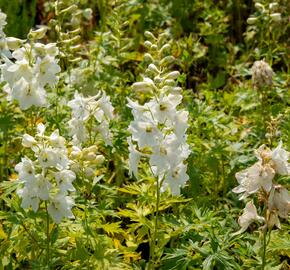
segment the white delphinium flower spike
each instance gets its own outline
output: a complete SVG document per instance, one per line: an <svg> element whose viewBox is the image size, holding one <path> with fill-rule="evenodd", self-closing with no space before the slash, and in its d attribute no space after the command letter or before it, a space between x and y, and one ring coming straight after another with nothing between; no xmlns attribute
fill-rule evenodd
<svg viewBox="0 0 290 270"><path fill-rule="evenodd" d="M150 41L146 41L144 45L149 48L155 46L154 52L158 52L156 59L151 55L147 53L147 57L152 63L148 67L146 71L148 75L143 77L143 81L134 83L132 87L134 91L145 93L151 96L151 99L143 104L140 104L127 98L128 102L127 106L132 109L133 120L129 125L128 129L130 136L127 140L129 147L129 172L136 176L138 172L138 167L141 157L146 157L151 170L155 178L158 179L159 188L163 191L169 188L173 195L179 195L181 189L189 178L186 172L187 168L185 161L188 157L190 153L186 138L188 114L185 110L179 110L178 107L182 101L181 88L176 87L177 83L176 80L180 74L178 71L169 71L167 65L169 64L162 57L163 52L170 48L169 43L162 46L159 44L154 44Z"/></svg>
<svg viewBox="0 0 290 270"><path fill-rule="evenodd" d="M55 130L48 136L45 135L46 127L41 123L37 125L37 132L35 137L28 134L24 134L22 141L23 146L32 150L35 158L34 160L24 157L15 167L16 172L18 172L18 177L20 185L16 192L22 198L21 206L26 209L32 207L33 211L36 212L43 200L49 204L48 211L55 222L59 223L63 217L72 218L73 216L71 210L73 204L73 200L69 195L70 192L75 190L72 184L76 177L75 173L71 169L71 164L73 163L68 157L67 141L59 134L59 130Z"/></svg>

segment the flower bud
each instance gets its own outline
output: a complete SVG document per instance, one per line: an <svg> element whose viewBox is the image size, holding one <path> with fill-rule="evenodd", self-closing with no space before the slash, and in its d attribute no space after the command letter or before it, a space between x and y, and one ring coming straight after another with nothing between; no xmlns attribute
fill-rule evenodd
<svg viewBox="0 0 290 270"><path fill-rule="evenodd" d="M254 17L250 17L247 19L247 23L251 25L255 23L257 20L258 19Z"/></svg>
<svg viewBox="0 0 290 270"><path fill-rule="evenodd" d="M270 16L274 22L278 22L281 21L281 14L279 13L272 13L274 14L270 14Z"/></svg>
<svg viewBox="0 0 290 270"><path fill-rule="evenodd" d="M84 170L85 176L89 178L93 176L94 176L94 170L93 169L89 167L85 167Z"/></svg>
<svg viewBox="0 0 290 270"><path fill-rule="evenodd" d="M96 158L96 154L94 152L90 152L86 155L85 159L89 161L95 160Z"/></svg>
<svg viewBox="0 0 290 270"><path fill-rule="evenodd" d="M10 50L15 50L19 48L25 41L17 38L11 37L7 37L6 40L8 46Z"/></svg>
<svg viewBox="0 0 290 270"><path fill-rule="evenodd" d="M146 62L153 62L154 60L152 56L150 55L152 54L146 53L145 52L144 59Z"/></svg>
<svg viewBox="0 0 290 270"><path fill-rule="evenodd" d="M83 14L84 18L88 20L89 22L92 18L92 14L93 12L91 8L87 8L83 10Z"/></svg>
<svg viewBox="0 0 290 270"><path fill-rule="evenodd" d="M166 75L166 79L172 79L173 80L177 79L180 74L179 71L174 71L172 72L171 72Z"/></svg>
<svg viewBox="0 0 290 270"><path fill-rule="evenodd" d="M164 53L170 50L170 46L167 42L165 45L164 44L160 50L160 53Z"/></svg>
<svg viewBox="0 0 290 270"><path fill-rule="evenodd" d="M105 161L105 157L102 155L97 155L95 161L97 164L101 164Z"/></svg>
<svg viewBox="0 0 290 270"><path fill-rule="evenodd" d="M66 13L70 13L70 14L74 12L78 9L77 5L74 4L72 5L67 8L60 11L58 15L60 15Z"/></svg>
<svg viewBox="0 0 290 270"><path fill-rule="evenodd" d="M260 11L264 12L265 8L264 7L261 3L255 3L255 8L259 9Z"/></svg>
<svg viewBox="0 0 290 270"><path fill-rule="evenodd" d="M36 30L30 30L29 35L28 33L28 38L31 39L35 40L40 39L42 39L45 35L47 31L48 27L42 26L42 27Z"/></svg>
<svg viewBox="0 0 290 270"><path fill-rule="evenodd" d="M149 31L145 31L145 33L144 34L146 38L154 40L156 39L154 35L150 32Z"/></svg>
<svg viewBox="0 0 290 270"><path fill-rule="evenodd" d="M165 57L160 61L160 65L164 66L162 65L164 65L173 63L175 60L176 59L172 56L167 56Z"/></svg>
<svg viewBox="0 0 290 270"><path fill-rule="evenodd" d="M176 84L176 82L174 80L170 79L166 79L164 83L165 85L170 86L175 86Z"/></svg>
<svg viewBox="0 0 290 270"><path fill-rule="evenodd" d="M150 41L146 40L144 43L144 46L147 48L151 48L152 44Z"/></svg>
<svg viewBox="0 0 290 270"><path fill-rule="evenodd" d="M154 82L156 83L160 83L164 80L158 75L154 77Z"/></svg>
<svg viewBox="0 0 290 270"><path fill-rule="evenodd" d="M158 49L157 45L153 44L151 47L151 50L156 51Z"/></svg>
<svg viewBox="0 0 290 270"><path fill-rule="evenodd" d="M22 144L24 147L28 147L29 148L38 143L37 142L32 136L28 134L24 134L22 140Z"/></svg>
<svg viewBox="0 0 290 270"><path fill-rule="evenodd" d="M152 90L152 85L147 82L137 82L133 84L132 87L134 91L149 92Z"/></svg>
<svg viewBox="0 0 290 270"><path fill-rule="evenodd" d="M159 74L160 72L157 67L153 64L151 64L148 66L148 70L152 71L154 73Z"/></svg>
<svg viewBox="0 0 290 270"><path fill-rule="evenodd" d="M278 3L274 2L269 4L269 9L272 10L277 8L278 7Z"/></svg>
<svg viewBox="0 0 290 270"><path fill-rule="evenodd" d="M254 85L258 88L260 88L270 86L272 85L272 82L273 72L270 66L265 61L261 60L262 61L258 61L254 62L254 64L252 68L252 81Z"/></svg>

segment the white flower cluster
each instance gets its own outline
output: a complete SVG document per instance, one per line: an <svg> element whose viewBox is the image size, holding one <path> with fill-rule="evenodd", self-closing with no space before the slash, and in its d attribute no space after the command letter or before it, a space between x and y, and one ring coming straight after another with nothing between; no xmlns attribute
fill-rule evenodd
<svg viewBox="0 0 290 270"><path fill-rule="evenodd" d="M74 145L79 145L87 140L91 133L97 134L100 133L106 144L111 145L112 143L112 136L110 131L109 126L110 121L114 118L114 109L110 101L110 99L104 92L100 92L97 96L89 97L85 98L82 94L75 92L74 99L68 102L68 106L72 109L72 119L68 122L69 126L70 134L73 138ZM90 125L92 119L96 120L97 125Z"/></svg>
<svg viewBox="0 0 290 270"><path fill-rule="evenodd" d="M58 50L55 43L45 44L39 43L23 44L24 41L13 38L6 38L2 45L8 45L10 55L2 55L4 62L1 66L2 73L1 82L5 82L4 91L8 94L7 99L11 101L16 99L19 103L21 109L25 110L34 105L37 106L42 107L47 105L45 87L47 86L54 87L58 80L58 76L57 75L61 70L57 62L56 56L58 55ZM30 31L29 36L36 38L42 38L47 30L45 29L40 29L35 31Z"/></svg>
<svg viewBox="0 0 290 270"><path fill-rule="evenodd" d="M66 146L66 141L64 137L60 136L58 130L53 131L50 136L45 136L45 126L42 124L38 124L37 129L37 133L35 137L27 134L23 135L22 144L24 147L29 148L34 152L35 160L32 160L27 157L22 158L21 162L16 165L15 169L18 173L19 181L22 185L17 191L17 193L22 199L21 207L29 209L30 205L35 213L37 211L42 200L48 202L48 212L56 223L60 223L63 218L74 218L71 209L74 204L73 199L68 195L70 191L74 191L75 190L72 184L76 177L74 172L70 168L70 161L68 157L68 152Z"/></svg>
<svg viewBox="0 0 290 270"><path fill-rule="evenodd" d="M150 167L154 175L162 185L163 191L169 187L173 195L180 195L180 187L184 186L186 182L189 178L186 172L187 168L185 161L190 153L188 144L186 142L187 136L186 136L188 113L186 110L177 108L180 104L182 100L182 96L180 93L180 88L175 86L179 71L170 72L162 71L161 66L158 69L155 64L151 63L146 70L154 76L153 80L146 76L142 82L138 82L133 85L133 89L141 91L150 91L154 93L152 99L142 105L129 99L127 106L132 109L134 120L130 123L128 131L132 134L127 139L129 146L129 165L130 173L137 177L138 165L141 157L148 157Z"/></svg>
<svg viewBox="0 0 290 270"><path fill-rule="evenodd" d="M264 145L260 146L256 153L258 160L254 165L240 172L236 173L236 178L239 182L239 186L233 189L233 192L238 193L242 193L241 199L247 198L248 196L258 192L262 192L268 208L267 220L257 215L257 210L253 202L249 202L244 210L244 214L239 218L239 223L242 228L241 232L245 231L254 220L266 221L268 227L275 225L279 228L280 226L279 217L283 218L287 218L290 211L290 197L288 191L283 187L274 183L273 180L276 175L290 175L290 163L288 163L289 156L289 152L288 152L282 148L282 142L280 142L278 146L273 150L271 150Z"/></svg>

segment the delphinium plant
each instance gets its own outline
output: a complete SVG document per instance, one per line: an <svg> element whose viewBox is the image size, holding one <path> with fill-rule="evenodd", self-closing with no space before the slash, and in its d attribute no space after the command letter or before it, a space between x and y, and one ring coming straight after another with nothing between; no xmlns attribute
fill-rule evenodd
<svg viewBox="0 0 290 270"><path fill-rule="evenodd" d="M239 218L238 222L241 227L237 234L242 233L247 230L250 224L257 221L263 224L261 228L262 241L261 262L261 269L264 270L267 263L267 256L266 252L270 239L271 232L274 226L281 229L280 218L287 219L290 212L290 196L288 190L280 184L278 184L279 176L290 176L290 163L288 163L289 153L282 146L282 142L280 142L276 148L271 150L264 145L260 146L255 152L258 161L250 167L237 173L236 174L236 178L239 183L239 186L233 189L233 192L241 194L240 200L244 199L248 201L243 213ZM256 198L249 200L248 197L256 195ZM255 205L255 201L259 204L258 210Z"/></svg>
<svg viewBox="0 0 290 270"><path fill-rule="evenodd" d="M25 133L22 140L22 145L33 153L33 160L25 155L15 167L20 185L17 190L17 194L21 197L21 205L24 209L28 209L32 208L33 212L43 211L47 214L44 222L46 233L46 257L45 264L50 269L51 257L51 239L50 234L52 225L51 220L58 225L64 218L73 218L74 216L71 209L74 204L74 199L70 196L70 192L76 190L72 184L76 177L74 172L70 168L71 163L68 157L67 143L64 137L60 136L58 130L53 131L49 136L45 135L45 131L46 127L42 124L38 124L35 137Z"/></svg>
<svg viewBox="0 0 290 270"><path fill-rule="evenodd" d="M149 63L142 81L133 84L133 90L141 95L145 93L148 95L148 99L142 104L128 99L128 107L131 108L134 119L130 124L128 129L131 135L128 137L129 151L129 169L131 174L138 178L138 166L140 162L147 162L148 168L151 172L152 176L155 180L156 200L154 220L153 228L150 233L150 254L148 270L158 266L158 261L162 253L158 248L159 244L159 221L160 193L169 189L172 195L180 195L180 188L184 186L188 180L186 160L190 152L189 147L186 141L186 133L188 117L188 113L185 109L179 108L182 101L182 89L177 86L176 80L179 75L179 71L171 71L170 65L175 59L167 53L171 46L167 42L168 33L160 34L157 39L151 32L146 32L145 36L149 39L143 44L149 49L149 53L145 54L145 58Z"/></svg>

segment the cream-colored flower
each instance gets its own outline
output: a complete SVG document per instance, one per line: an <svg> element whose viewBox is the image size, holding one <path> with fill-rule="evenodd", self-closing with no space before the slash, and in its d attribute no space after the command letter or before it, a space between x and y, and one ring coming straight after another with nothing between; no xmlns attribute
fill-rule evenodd
<svg viewBox="0 0 290 270"><path fill-rule="evenodd" d="M253 201L251 201L247 203L244 209L244 210L243 214L239 217L238 222L241 227L240 231L236 233L242 233L245 231L246 231L250 224L256 221L263 222L265 221L265 219L257 214L257 210L254 204L253 205Z"/></svg>

